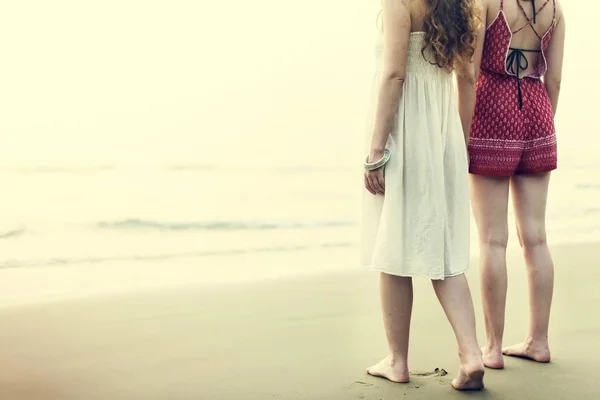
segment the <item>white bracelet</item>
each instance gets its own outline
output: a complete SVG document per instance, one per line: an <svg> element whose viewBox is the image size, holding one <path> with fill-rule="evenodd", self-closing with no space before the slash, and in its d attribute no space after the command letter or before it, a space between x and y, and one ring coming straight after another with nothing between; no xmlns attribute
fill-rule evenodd
<svg viewBox="0 0 600 400"><path fill-rule="evenodd" d="M389 160L391 156L391 153L389 149L385 149L382 158L378 161L374 163L368 163L368 154L366 157L364 164L364 168L369 171L378 169L385 165Z"/></svg>

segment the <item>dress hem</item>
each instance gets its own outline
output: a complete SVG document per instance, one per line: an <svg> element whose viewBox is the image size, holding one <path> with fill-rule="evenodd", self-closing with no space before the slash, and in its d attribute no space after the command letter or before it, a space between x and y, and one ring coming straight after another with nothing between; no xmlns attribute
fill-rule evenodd
<svg viewBox="0 0 600 400"><path fill-rule="evenodd" d="M432 276L424 274L407 272L408 273L403 273L393 272L387 269L383 268L379 268L368 265L364 266L372 271L386 273L386 274L400 277L413 278L424 278L432 280L444 280L445 278L449 278L461 275L466 273L470 269L468 267L461 271L456 273L445 275L446 274Z"/></svg>
<svg viewBox="0 0 600 400"><path fill-rule="evenodd" d="M538 168L534 168L520 171L518 170L495 170L483 167L469 167L469 174L474 175L496 177L510 177L518 175L531 175L538 174L555 171L557 168L556 164L551 166L546 166Z"/></svg>

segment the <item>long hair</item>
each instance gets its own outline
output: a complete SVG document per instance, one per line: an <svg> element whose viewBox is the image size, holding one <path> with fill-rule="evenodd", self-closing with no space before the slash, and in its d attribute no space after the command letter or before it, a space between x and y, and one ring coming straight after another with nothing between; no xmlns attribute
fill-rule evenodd
<svg viewBox="0 0 600 400"><path fill-rule="evenodd" d="M470 61L475 52L476 42L476 33L480 25L479 11L474 0L426 0L430 11L425 20L423 29L425 33L424 43L421 54L431 63L447 70L453 70L458 64ZM434 60L429 59L425 55L429 49Z"/></svg>
<svg viewBox="0 0 600 400"><path fill-rule="evenodd" d="M422 51L423 57L433 64L450 71L455 68L457 63L465 63L470 61L475 52L476 42L476 33L481 22L479 16L479 10L476 4L476 0L426 0L430 10L423 27L425 35ZM377 16L376 25L382 30L382 9ZM434 59L432 60L426 55L429 50Z"/></svg>

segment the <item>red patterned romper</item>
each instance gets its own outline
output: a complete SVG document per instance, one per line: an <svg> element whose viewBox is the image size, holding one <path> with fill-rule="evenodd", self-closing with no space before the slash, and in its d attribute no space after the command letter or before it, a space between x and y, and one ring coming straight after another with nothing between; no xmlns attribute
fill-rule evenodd
<svg viewBox="0 0 600 400"><path fill-rule="evenodd" d="M546 73L547 67L545 53L549 45L555 26L556 4L552 1L554 8L554 21L546 33L541 36L534 27L536 13L541 11L551 0L547 0L539 10L535 10L535 2L533 2L534 13L525 26L515 32L511 32L503 10L504 0L501 0L501 6L497 17L486 31L480 74L477 84L477 98L468 148L470 160L469 172L473 174L492 176L511 176L517 174L530 174L554 170L557 166L557 152L553 110L549 97L540 78ZM541 41L541 49L537 50L519 49L510 47L512 36L528 26L532 28ZM534 71L529 75L522 77L519 73L529 68L526 53L541 53ZM521 11L527 15L519 0Z"/></svg>

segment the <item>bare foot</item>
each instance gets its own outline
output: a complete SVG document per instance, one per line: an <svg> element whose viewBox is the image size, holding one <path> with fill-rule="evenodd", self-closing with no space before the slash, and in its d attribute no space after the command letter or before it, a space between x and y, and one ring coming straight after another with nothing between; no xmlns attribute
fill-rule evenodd
<svg viewBox="0 0 600 400"><path fill-rule="evenodd" d="M542 363L546 363L550 362L551 358L550 351L547 344L538 344L530 341L526 341L526 342L505 348L501 351L504 355L509 356L523 358L531 360Z"/></svg>
<svg viewBox="0 0 600 400"><path fill-rule="evenodd" d="M393 360L390 355L377 364L367 369L367 373L372 376L384 378L397 383L405 383L409 381L409 374L408 369L406 364Z"/></svg>
<svg viewBox="0 0 600 400"><path fill-rule="evenodd" d="M501 350L493 350L486 348L481 348L484 366L491 369L504 369L504 361Z"/></svg>
<svg viewBox="0 0 600 400"><path fill-rule="evenodd" d="M476 364L471 366L461 365L459 372L458 377L452 381L452 385L454 389L463 391L470 390L482 390L484 387L483 379L485 371L484 365L480 364L478 365Z"/></svg>

